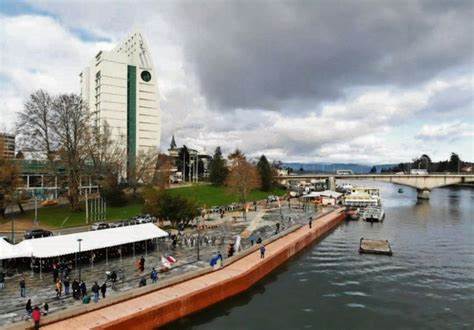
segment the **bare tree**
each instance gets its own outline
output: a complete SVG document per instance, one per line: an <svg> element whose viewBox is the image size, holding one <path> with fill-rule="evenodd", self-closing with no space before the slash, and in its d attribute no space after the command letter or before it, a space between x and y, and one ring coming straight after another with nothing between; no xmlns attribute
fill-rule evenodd
<svg viewBox="0 0 474 330"><path fill-rule="evenodd" d="M164 189L168 187L170 182L170 179L172 164L170 157L168 155L160 153L158 156L154 173L153 184L160 189Z"/></svg>
<svg viewBox="0 0 474 330"><path fill-rule="evenodd" d="M110 185L113 181L117 182L120 176L124 172L126 160L125 136L118 139L113 139L110 127L106 121L101 127L94 126L88 130L88 142L85 147L88 159L90 160L89 175L96 177L101 184Z"/></svg>
<svg viewBox="0 0 474 330"><path fill-rule="evenodd" d="M0 140L0 215L5 218L5 214L7 207L13 204L17 204L23 214L23 209L21 203L21 196L17 189L21 185L20 172L19 168L14 159L6 159L3 154L4 145L3 140Z"/></svg>
<svg viewBox="0 0 474 330"><path fill-rule="evenodd" d="M147 150L140 150L138 153L133 171L130 171L129 183L133 190L133 194L135 195L138 187L141 184L151 184L153 180L158 159L159 153L156 149L151 148Z"/></svg>
<svg viewBox="0 0 474 330"><path fill-rule="evenodd" d="M89 121L89 114L82 101L78 95L73 94L65 95L57 96L53 103L53 108L54 116L57 120L52 127L60 145L59 154L60 158L66 169L68 185L68 197L72 210L80 210L80 194L81 176L84 172L84 165L87 154L87 148Z"/></svg>
<svg viewBox="0 0 474 330"><path fill-rule="evenodd" d="M38 90L31 94L25 103L23 111L18 113L17 131L19 139L18 143L21 148L27 151L32 152L49 160L52 161L54 154L58 147L58 142L52 128L56 120L53 108L53 99L48 93L43 90Z"/></svg>
<svg viewBox="0 0 474 330"><path fill-rule="evenodd" d="M258 172L255 166L249 163L241 153L239 156L232 159L233 163L226 181L229 190L239 196L239 200L244 206L244 218L246 214L245 205L247 201L248 197L252 190L257 189L260 185L260 180Z"/></svg>

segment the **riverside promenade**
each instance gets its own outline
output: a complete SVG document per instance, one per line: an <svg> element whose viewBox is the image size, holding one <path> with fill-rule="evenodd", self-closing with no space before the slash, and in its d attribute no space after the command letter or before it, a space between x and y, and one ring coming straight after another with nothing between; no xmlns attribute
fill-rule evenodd
<svg viewBox="0 0 474 330"><path fill-rule="evenodd" d="M121 329L125 328L142 329L152 329L167 324L187 315L201 310L246 290L311 243L327 234L341 223L345 216L343 209L337 209L313 220L311 229L306 225L292 227L279 235L264 241L266 248L265 258L261 259L257 246L225 261L223 267L217 270L209 269L201 270L194 274L183 275L182 279L176 279L153 288L151 286L139 289L125 297L102 304L92 305L79 310L57 315L43 320L42 327L49 329Z"/></svg>

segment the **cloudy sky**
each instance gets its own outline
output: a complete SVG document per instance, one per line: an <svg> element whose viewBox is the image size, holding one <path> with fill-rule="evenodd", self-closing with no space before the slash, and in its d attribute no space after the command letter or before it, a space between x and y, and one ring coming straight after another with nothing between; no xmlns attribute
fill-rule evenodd
<svg viewBox="0 0 474 330"><path fill-rule="evenodd" d="M409 160L423 153L431 155L434 160L446 159L452 151L459 153L462 159L474 161L474 1L351 1L347 0L297 1L103 1L17 1L1 0L0 8L0 129L13 129L17 110L22 108L25 97L33 90L43 88L53 93L79 92L79 73L99 50L109 50L132 30L139 30L149 42L158 74L162 120L162 149L167 149L173 133L177 142L212 152L218 144L227 152L238 147L253 156L264 153L272 159L309 162L323 161L331 162L388 163Z"/></svg>

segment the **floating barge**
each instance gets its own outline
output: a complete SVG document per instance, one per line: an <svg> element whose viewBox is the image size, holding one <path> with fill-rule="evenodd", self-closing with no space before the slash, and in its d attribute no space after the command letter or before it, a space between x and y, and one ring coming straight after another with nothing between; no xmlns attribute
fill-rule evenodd
<svg viewBox="0 0 474 330"><path fill-rule="evenodd" d="M360 240L359 253L370 254L379 254L392 256L392 250L390 244L387 240L376 240L361 238Z"/></svg>
<svg viewBox="0 0 474 330"><path fill-rule="evenodd" d="M364 221L371 222L380 222L384 221L385 213L382 207L367 207L362 213L361 217Z"/></svg>

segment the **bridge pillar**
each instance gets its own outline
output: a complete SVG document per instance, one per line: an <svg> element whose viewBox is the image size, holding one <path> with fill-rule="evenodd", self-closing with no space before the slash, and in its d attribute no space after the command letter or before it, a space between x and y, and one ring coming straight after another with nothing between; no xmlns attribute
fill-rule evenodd
<svg viewBox="0 0 474 330"><path fill-rule="evenodd" d="M337 190L336 189L336 181L335 177L332 176L327 178L327 189L333 191Z"/></svg>
<svg viewBox="0 0 474 330"><path fill-rule="evenodd" d="M428 189L417 189L417 198L419 199L428 200L430 197L430 190Z"/></svg>

